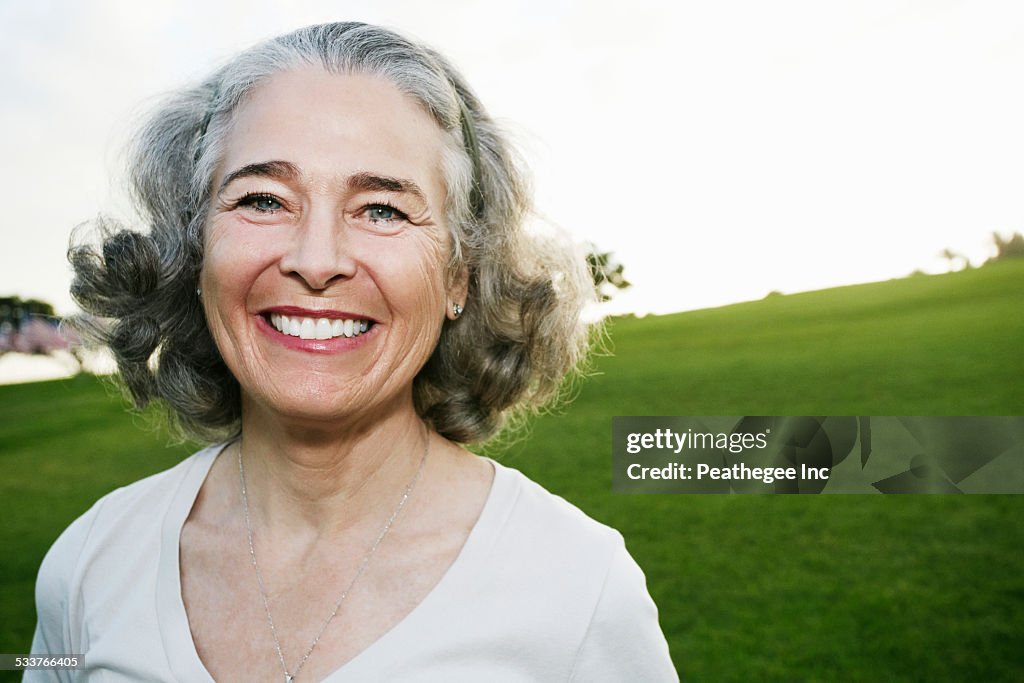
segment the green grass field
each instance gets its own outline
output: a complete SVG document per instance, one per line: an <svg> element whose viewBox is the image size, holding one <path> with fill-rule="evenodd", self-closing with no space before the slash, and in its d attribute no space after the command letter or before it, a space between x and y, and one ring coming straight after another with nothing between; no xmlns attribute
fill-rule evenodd
<svg viewBox="0 0 1024 683"><path fill-rule="evenodd" d="M616 320L609 326L613 354L597 358L595 375L582 384L575 402L534 422L531 432L498 457L622 532L648 578L674 658L685 681L1016 681L1024 678L1024 496L626 496L610 494L610 428L613 415L1024 415L1024 263L1005 262L975 270L815 292L672 316ZM172 464L193 449L167 446L166 439L126 412L119 398L95 379L82 377L67 381L0 387L0 548L0 652L27 652L34 621L32 587L39 560L64 526L106 491Z"/></svg>

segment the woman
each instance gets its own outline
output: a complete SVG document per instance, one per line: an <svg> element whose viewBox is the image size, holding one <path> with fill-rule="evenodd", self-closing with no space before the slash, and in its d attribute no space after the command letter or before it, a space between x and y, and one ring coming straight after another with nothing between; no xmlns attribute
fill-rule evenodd
<svg viewBox="0 0 1024 683"><path fill-rule="evenodd" d="M587 332L578 319L587 284L568 253L521 231L527 200L521 176L498 131L459 75L440 55L378 27L348 23L308 27L242 53L200 86L172 96L137 138L132 168L135 193L150 232L108 229L102 248L73 247L74 293L85 310L116 320L105 336L136 405L158 399L187 433L216 443L176 467L108 495L68 528L44 560L37 586L39 622L32 652L84 652L87 671L100 680L258 681L659 681L676 679L643 577L618 536L514 471L459 446L492 436L511 411L546 401L584 352Z"/></svg>

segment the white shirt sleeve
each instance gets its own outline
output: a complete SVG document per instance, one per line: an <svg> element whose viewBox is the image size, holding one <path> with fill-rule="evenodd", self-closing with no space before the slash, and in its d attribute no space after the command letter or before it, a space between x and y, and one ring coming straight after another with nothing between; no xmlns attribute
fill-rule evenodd
<svg viewBox="0 0 1024 683"><path fill-rule="evenodd" d="M575 660L571 681L583 683L611 683L641 681L648 683L679 682L679 677L671 660L667 644L658 622L657 609L647 590L643 572L629 554L624 545L620 544L613 557L607 577L588 629Z"/></svg>
<svg viewBox="0 0 1024 683"><path fill-rule="evenodd" d="M79 558L97 512L98 504L71 524L54 543L44 558L37 576L35 595L37 614L37 623L31 648L31 655L66 654L84 654L75 648L82 646L72 634L71 614L73 598L71 594L75 571ZM23 683L61 683L75 681L77 671L72 670L26 670L23 677Z"/></svg>

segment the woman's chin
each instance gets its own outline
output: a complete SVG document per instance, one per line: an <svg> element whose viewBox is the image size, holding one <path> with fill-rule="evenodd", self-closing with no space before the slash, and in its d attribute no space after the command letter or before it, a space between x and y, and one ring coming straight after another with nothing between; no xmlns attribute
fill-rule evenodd
<svg viewBox="0 0 1024 683"><path fill-rule="evenodd" d="M329 425L336 428L362 421L363 417L378 419L393 412L388 408L389 404L397 406L403 403L401 393L394 395L395 385L384 378L375 382L373 375L350 375L336 372L332 374L314 372L310 373L284 373L275 377L263 377L264 381L251 383L242 382L243 404L243 419L254 418L258 421L263 421L304 424L312 427L316 425ZM413 410L411 389L405 402Z"/></svg>
<svg viewBox="0 0 1024 683"><path fill-rule="evenodd" d="M280 421L315 424L319 423L328 424L346 420L365 410L366 402L360 398L357 391L339 384L334 380L319 382L314 379L308 379L303 383L290 387L285 391L275 391L267 395L247 394L248 400L243 403L255 414L267 417L274 421Z"/></svg>

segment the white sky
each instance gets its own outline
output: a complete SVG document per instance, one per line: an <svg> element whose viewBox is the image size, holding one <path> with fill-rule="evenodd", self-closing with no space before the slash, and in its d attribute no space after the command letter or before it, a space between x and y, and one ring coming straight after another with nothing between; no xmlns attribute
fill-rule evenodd
<svg viewBox="0 0 1024 683"><path fill-rule="evenodd" d="M493 114L509 124L533 168L539 209L549 220L619 256L634 287L613 304L618 309L663 313L762 297L771 290L789 292L903 276L915 269L943 270L938 254L946 246L980 261L990 253L990 232L1024 231L1024 3L971 1L749 1L575 3L562 0L396 2L331 0L144 3L126 0L9 1L0 3L0 178L7 197L0 240L0 293L48 299L62 312L73 312L64 252L73 226L115 206L115 184L124 135L157 95L206 74L219 60L256 41L312 22L352 19L388 25L436 46L460 66Z"/></svg>

